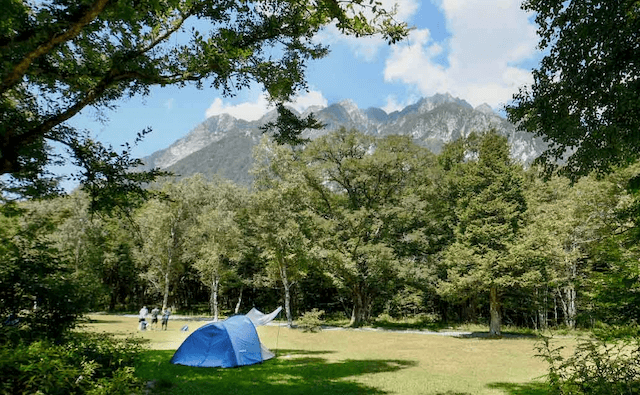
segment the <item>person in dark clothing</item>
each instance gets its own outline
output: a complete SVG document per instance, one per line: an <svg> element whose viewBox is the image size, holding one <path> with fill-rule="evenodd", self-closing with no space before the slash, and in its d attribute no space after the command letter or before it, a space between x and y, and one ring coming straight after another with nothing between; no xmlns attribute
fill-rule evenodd
<svg viewBox="0 0 640 395"><path fill-rule="evenodd" d="M172 311L168 308L164 310L162 316L162 328L163 330L167 330L168 324L168 320L171 312Z"/></svg>
<svg viewBox="0 0 640 395"><path fill-rule="evenodd" d="M151 322L151 328L155 330L156 328L157 330L158 317L160 310L156 307L154 307L151 312L152 321Z"/></svg>

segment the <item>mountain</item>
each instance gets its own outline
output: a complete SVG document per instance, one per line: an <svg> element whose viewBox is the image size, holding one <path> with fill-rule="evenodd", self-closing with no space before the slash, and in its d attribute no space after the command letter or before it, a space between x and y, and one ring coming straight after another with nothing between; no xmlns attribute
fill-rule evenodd
<svg viewBox="0 0 640 395"><path fill-rule="evenodd" d="M417 143L438 153L445 144L474 132L481 132L492 128L509 138L512 157L524 163L531 163L546 147L542 141L527 133L516 131L515 127L485 103L475 108L465 101L447 94L437 94L389 114L379 108L360 109L352 100L346 100L323 107L310 108L300 115L305 116L312 111L318 120L327 125L324 129L304 131L303 137L313 139L342 127L349 129L354 128L369 135L384 136L394 134L411 136ZM173 172L182 178L199 172L207 176L218 174L239 183L248 185L252 181L248 171L252 165L252 148L259 143L262 134L258 127L276 118L276 111L271 111L257 121L245 121L226 114L210 117L172 145L143 159L146 168L158 167Z"/></svg>

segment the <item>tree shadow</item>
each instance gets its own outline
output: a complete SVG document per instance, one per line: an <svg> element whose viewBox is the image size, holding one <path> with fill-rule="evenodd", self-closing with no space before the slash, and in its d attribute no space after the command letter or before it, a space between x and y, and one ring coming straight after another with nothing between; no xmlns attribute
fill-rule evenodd
<svg viewBox="0 0 640 395"><path fill-rule="evenodd" d="M371 325L374 328L382 329L387 330L427 330L437 332L444 329L448 328L449 325L447 323L437 322L432 322L425 320L420 320L413 322L399 322L381 319L372 322Z"/></svg>
<svg viewBox="0 0 640 395"><path fill-rule="evenodd" d="M311 350L289 349L282 349L274 350L270 350L275 353L277 357L286 357L294 355L313 355L328 354L332 354L336 351L323 350L309 351Z"/></svg>
<svg viewBox="0 0 640 395"><path fill-rule="evenodd" d="M487 385L489 388L503 390L506 394L511 395L549 395L549 388L547 384L542 382L524 383L502 383L492 383Z"/></svg>
<svg viewBox="0 0 640 395"><path fill-rule="evenodd" d="M79 320L79 325L90 324L105 324L120 323L120 321L112 319L106 318L105 319L101 318L86 318Z"/></svg>
<svg viewBox="0 0 640 395"><path fill-rule="evenodd" d="M493 336L488 333L490 332L473 332L469 333L463 333L454 337L461 338L472 338L476 339L497 340L520 339L534 339L538 337L536 335L516 333L514 332L504 332L499 336Z"/></svg>
<svg viewBox="0 0 640 395"><path fill-rule="evenodd" d="M416 361L398 360L347 360L336 362L313 356L330 353L330 351L280 350L279 357L260 364L227 369L217 368L197 368L170 364L169 361L175 351L169 350L150 350L144 352L136 368L136 374L151 387L154 394L184 394L215 393L264 395L269 394L289 395L298 394L312 395L331 394L387 394L383 391L348 379L361 375L396 371L417 365Z"/></svg>

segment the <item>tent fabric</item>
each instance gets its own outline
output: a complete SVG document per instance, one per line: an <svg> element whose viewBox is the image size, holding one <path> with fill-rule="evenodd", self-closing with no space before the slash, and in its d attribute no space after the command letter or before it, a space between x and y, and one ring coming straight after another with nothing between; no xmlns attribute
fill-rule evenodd
<svg viewBox="0 0 640 395"><path fill-rule="evenodd" d="M265 325L272 321L278 315L282 309L282 305L269 314L265 314L256 309L255 307L250 310L246 315L253 323L255 327Z"/></svg>
<svg viewBox="0 0 640 395"><path fill-rule="evenodd" d="M261 350L262 360L265 361L275 357L275 355L272 351L267 348L262 344L261 345Z"/></svg>
<svg viewBox="0 0 640 395"><path fill-rule="evenodd" d="M269 359L275 356L272 352L261 344L254 324L248 315L237 315L220 322L212 322L204 325L195 331L185 340L174 354L170 363L198 367L221 367L225 368L255 364ZM256 310L257 314L253 313L257 318L273 317L265 321L258 320L258 322L269 322L280 312L281 308L268 315L263 314Z"/></svg>

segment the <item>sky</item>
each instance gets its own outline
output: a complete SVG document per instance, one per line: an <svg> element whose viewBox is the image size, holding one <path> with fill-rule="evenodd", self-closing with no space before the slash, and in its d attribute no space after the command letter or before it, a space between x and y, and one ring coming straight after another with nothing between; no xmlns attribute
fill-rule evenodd
<svg viewBox="0 0 640 395"><path fill-rule="evenodd" d="M302 92L291 105L301 111L312 105L326 106L347 99L352 100L359 108L380 107L389 113L437 93L449 93L468 102L474 107L486 103L499 113L520 87L532 82L531 71L541 59L533 16L519 9L521 0L382 0L385 8L397 4L397 19L406 21L413 29L406 40L390 47L381 37L357 38L343 36L333 27L325 28L316 39L330 46L331 53L325 58L310 62L307 70L308 92ZM214 88L199 90L194 87L179 88L175 87L154 88L148 96L129 99L120 103L117 109L106 113L108 121L101 123L94 120L96 114L88 109L71 122L75 125L88 130L94 138L117 147L126 142L132 142L139 131L149 126L153 131L133 151L134 156L143 157L168 146L185 135L208 117L225 113L247 120L257 120L270 109L260 86L235 92L234 97L225 97Z"/></svg>

